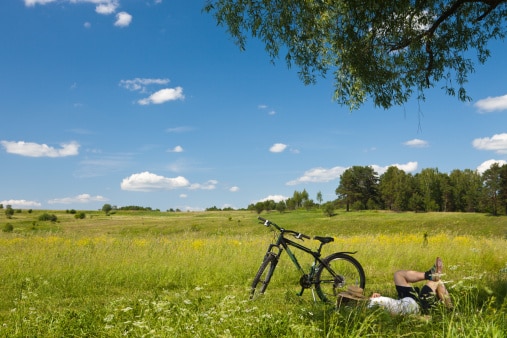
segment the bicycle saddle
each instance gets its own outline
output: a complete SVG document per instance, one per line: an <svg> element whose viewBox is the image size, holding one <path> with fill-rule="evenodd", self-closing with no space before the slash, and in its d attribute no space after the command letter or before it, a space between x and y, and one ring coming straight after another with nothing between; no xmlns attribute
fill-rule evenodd
<svg viewBox="0 0 507 338"><path fill-rule="evenodd" d="M334 241L334 238L332 237L327 237L315 236L314 239L319 241L324 244L329 243Z"/></svg>

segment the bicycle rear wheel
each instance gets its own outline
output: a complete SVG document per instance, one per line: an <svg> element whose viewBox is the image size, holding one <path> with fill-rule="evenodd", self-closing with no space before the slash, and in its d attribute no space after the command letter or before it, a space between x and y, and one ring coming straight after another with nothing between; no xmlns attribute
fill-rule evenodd
<svg viewBox="0 0 507 338"><path fill-rule="evenodd" d="M327 302L336 300L337 296L340 292L346 291L347 287L351 285L355 285L364 289L365 285L365 276L364 271L361 265L356 259L349 255L344 253L335 253L323 259L323 264L319 265L315 278L316 290L319 297L322 301Z"/></svg>
<svg viewBox="0 0 507 338"><path fill-rule="evenodd" d="M254 299L256 295L257 296L264 293L269 283L274 271L278 261L278 259L272 252L268 252L265 257L256 275L255 276L251 286L251 292L250 299Z"/></svg>

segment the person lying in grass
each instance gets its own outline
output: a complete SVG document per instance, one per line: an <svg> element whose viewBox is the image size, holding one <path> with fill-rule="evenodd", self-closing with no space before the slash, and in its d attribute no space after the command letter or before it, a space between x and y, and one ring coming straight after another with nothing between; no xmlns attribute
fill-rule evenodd
<svg viewBox="0 0 507 338"><path fill-rule="evenodd" d="M381 307L387 310L393 314L413 314L418 313L427 314L430 308L437 304L440 300L447 308L452 308L452 302L448 292L444 284L440 279L442 275L443 261L437 256L435 264L430 270L423 272L408 270L399 270L395 272L394 277L395 286L398 293L398 299L383 296L378 293L373 293L368 302L367 308L377 307ZM413 283L420 282L425 280L428 282L420 289L411 285Z"/></svg>

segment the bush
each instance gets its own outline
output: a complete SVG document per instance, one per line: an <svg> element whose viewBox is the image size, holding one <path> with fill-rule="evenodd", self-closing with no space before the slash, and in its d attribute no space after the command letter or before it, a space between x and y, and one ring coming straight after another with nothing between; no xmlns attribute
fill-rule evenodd
<svg viewBox="0 0 507 338"><path fill-rule="evenodd" d="M85 219L86 215L84 212L79 212L74 215L75 219Z"/></svg>
<svg viewBox="0 0 507 338"><path fill-rule="evenodd" d="M334 216L335 207L332 202L329 202L325 204L323 208L323 213L327 216L331 217Z"/></svg>
<svg viewBox="0 0 507 338"><path fill-rule="evenodd" d="M4 232L12 232L14 228L12 224L8 223L6 224L5 225L2 230Z"/></svg>
<svg viewBox="0 0 507 338"><path fill-rule="evenodd" d="M40 215L38 219L40 221L47 221L56 222L57 220L57 216L53 214L43 213L45 214Z"/></svg>

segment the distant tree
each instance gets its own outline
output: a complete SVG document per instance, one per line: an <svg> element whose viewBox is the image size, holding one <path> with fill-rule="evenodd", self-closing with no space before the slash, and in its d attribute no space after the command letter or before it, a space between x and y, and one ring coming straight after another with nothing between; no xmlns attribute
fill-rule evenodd
<svg viewBox="0 0 507 338"><path fill-rule="evenodd" d="M415 212L425 211L425 202L423 196L422 196L417 192L416 192L410 197L409 202L409 209Z"/></svg>
<svg viewBox="0 0 507 338"><path fill-rule="evenodd" d="M412 181L412 177L397 167L391 165L385 173L380 176L379 185L379 192L385 209L397 211L405 211L409 209L409 201L413 192Z"/></svg>
<svg viewBox="0 0 507 338"><path fill-rule="evenodd" d="M499 193L500 203L504 208L504 214L506 214L507 216L507 165L503 165L500 169L500 186Z"/></svg>
<svg viewBox="0 0 507 338"><path fill-rule="evenodd" d="M276 208L276 203L275 201L270 199L271 200L266 200L262 203L264 203L264 210L268 211L275 210Z"/></svg>
<svg viewBox="0 0 507 338"><path fill-rule="evenodd" d="M285 202L288 210L295 210L297 206L297 205L296 201L292 198L287 198Z"/></svg>
<svg viewBox="0 0 507 338"><path fill-rule="evenodd" d="M441 87L447 95L457 96L461 101L469 101L465 86L468 81L468 75L474 72L474 62L470 56L476 56L479 63L485 63L491 53L486 44L491 40L502 39L507 35L507 0L473 0L379 1L300 1L207 0L205 11L212 14L219 25L224 26L241 49L245 49L248 36L258 38L273 61L283 55L288 66L297 65L301 80L306 84L316 83L318 77L333 77L335 89L333 98L355 110L371 97L375 106L389 108L393 105L403 105L415 93L419 99L424 99L424 91L433 87Z"/></svg>
<svg viewBox="0 0 507 338"><path fill-rule="evenodd" d="M13 217L15 211L14 210L11 205L7 205L5 210L5 214L8 219L12 218L12 215Z"/></svg>
<svg viewBox="0 0 507 338"><path fill-rule="evenodd" d="M335 191L339 199L346 201L346 210L349 211L351 206L355 204L354 209L367 209L372 203L377 204L379 198L378 191L378 174L374 171L372 167L354 166L344 171L340 178L340 183L338 187Z"/></svg>
<svg viewBox="0 0 507 338"><path fill-rule="evenodd" d="M419 173L414 176L417 191L423 199L423 211L440 211L444 208L441 208L442 204L442 195L440 183L440 179L438 169L434 168L425 168Z"/></svg>
<svg viewBox="0 0 507 338"><path fill-rule="evenodd" d="M256 214L261 214L264 209L265 205L263 202L257 202L254 206L254 210L258 213Z"/></svg>
<svg viewBox="0 0 507 338"><path fill-rule="evenodd" d="M111 212L112 208L111 204L104 204L102 208L102 211L105 212L106 216L107 215Z"/></svg>
<svg viewBox="0 0 507 338"><path fill-rule="evenodd" d="M279 201L276 206L276 210L281 213L284 213L287 208L287 206L284 200L280 201Z"/></svg>
<svg viewBox="0 0 507 338"><path fill-rule="evenodd" d="M479 210L480 200L481 196L482 180L481 176L477 171L473 171L469 169L461 170L455 169L449 175L449 179L451 187L453 206L453 211L468 212L475 212Z"/></svg>
<svg viewBox="0 0 507 338"><path fill-rule="evenodd" d="M502 185L501 171L500 167L498 163L493 163L490 168L485 171L482 176L483 178L483 183L484 199L485 205L488 211L495 216L498 215L498 209L500 202L500 192Z"/></svg>
<svg viewBox="0 0 507 338"><path fill-rule="evenodd" d="M0 209L3 209L4 208L3 204L0 204Z"/></svg>
<svg viewBox="0 0 507 338"><path fill-rule="evenodd" d="M319 205L321 205L323 200L323 197L321 192L320 191L317 193L316 200L318 201Z"/></svg>
<svg viewBox="0 0 507 338"><path fill-rule="evenodd" d="M314 201L310 199L306 199L303 203L303 207L307 210L311 210L315 205Z"/></svg>

